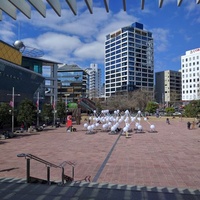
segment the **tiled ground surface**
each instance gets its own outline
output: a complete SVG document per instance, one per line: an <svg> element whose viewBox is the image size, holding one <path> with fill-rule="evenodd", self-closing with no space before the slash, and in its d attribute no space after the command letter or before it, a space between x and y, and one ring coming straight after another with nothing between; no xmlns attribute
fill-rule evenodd
<svg viewBox="0 0 200 200"><path fill-rule="evenodd" d="M166 124L164 117L160 119L152 118L148 122L155 125L157 133L148 133L150 125L145 121L141 122L145 133L136 133L133 131L129 139L124 136L114 135L110 135L106 132L99 131L95 134L87 134L83 127L83 123L80 125L75 125L78 131L73 133L67 133L65 127L43 131L36 134L31 134L22 136L18 136L12 139L0 140L0 177L26 178L26 160L23 158L18 158L16 154L23 153L30 153L58 165L64 161L71 161L76 163L75 170L75 180L79 180L84 179L87 175L91 176L91 181L95 181L99 183L125 184L158 187L183 188L200 189L200 127L193 130L187 130L187 119L170 119L171 125ZM31 175L42 178L46 178L46 167L38 162L31 160ZM56 180L61 180L61 171L58 169L51 169L51 179ZM66 174L71 175L71 168L66 166L65 170Z"/></svg>

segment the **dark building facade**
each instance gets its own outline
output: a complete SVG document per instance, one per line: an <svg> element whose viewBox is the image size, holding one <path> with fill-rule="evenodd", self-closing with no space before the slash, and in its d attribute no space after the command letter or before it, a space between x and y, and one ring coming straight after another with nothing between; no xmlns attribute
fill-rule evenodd
<svg viewBox="0 0 200 200"><path fill-rule="evenodd" d="M17 104L18 103L22 100L26 98L36 102L37 100L37 93L39 92L44 95L45 89L45 78L40 74L30 70L22 67L21 65L22 61L22 55L18 50L2 41L0 41L0 50L1 48L0 55L0 102L10 102L12 98L10 95L13 95L13 87L14 89L15 94L20 94L15 99L15 103Z"/></svg>

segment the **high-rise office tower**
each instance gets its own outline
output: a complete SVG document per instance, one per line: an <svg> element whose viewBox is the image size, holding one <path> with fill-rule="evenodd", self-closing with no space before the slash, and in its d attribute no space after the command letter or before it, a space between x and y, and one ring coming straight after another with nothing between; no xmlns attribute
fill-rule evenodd
<svg viewBox="0 0 200 200"><path fill-rule="evenodd" d="M97 64L92 63L91 65L90 63L90 68L87 68L86 71L89 75L89 98L99 98L101 95L101 70L99 69Z"/></svg>
<svg viewBox="0 0 200 200"><path fill-rule="evenodd" d="M134 91L135 89L142 88L153 91L154 83L154 47L153 42L152 33L143 29L143 24L142 24L136 22L131 25L124 27L106 36L105 47L105 96L109 97L113 94L120 92L120 93Z"/></svg>
<svg viewBox="0 0 200 200"><path fill-rule="evenodd" d="M182 100L184 101L199 100L200 98L200 48L195 49L186 51L186 54L182 56L181 57L181 62L182 80Z"/></svg>

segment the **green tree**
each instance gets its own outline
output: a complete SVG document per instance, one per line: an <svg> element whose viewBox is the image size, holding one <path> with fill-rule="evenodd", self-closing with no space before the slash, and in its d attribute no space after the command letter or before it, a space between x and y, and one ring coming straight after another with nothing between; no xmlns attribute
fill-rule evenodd
<svg viewBox="0 0 200 200"><path fill-rule="evenodd" d="M41 113L41 117L43 121L47 124L53 121L53 110L52 105L48 104L43 104L42 110Z"/></svg>
<svg viewBox="0 0 200 200"><path fill-rule="evenodd" d="M21 123L23 122L25 124L25 128L30 126L31 125L36 122L36 107L31 100L27 99L25 99L19 104L18 109L17 121Z"/></svg>
<svg viewBox="0 0 200 200"><path fill-rule="evenodd" d="M59 120L63 120L62 121L66 118L66 107L65 102L59 101L57 104L57 117L61 119Z"/></svg>
<svg viewBox="0 0 200 200"><path fill-rule="evenodd" d="M171 107L167 107L166 109L165 107L165 112L169 115L175 112L175 108Z"/></svg>
<svg viewBox="0 0 200 200"><path fill-rule="evenodd" d="M6 125L12 124L11 123L11 115L9 111L10 109L11 111L11 107L6 103L0 103L0 128L2 128Z"/></svg>
<svg viewBox="0 0 200 200"><path fill-rule="evenodd" d="M155 113L157 108L159 107L158 103L150 101L151 102L148 102L145 110L150 113Z"/></svg>
<svg viewBox="0 0 200 200"><path fill-rule="evenodd" d="M193 100L195 101L191 101L188 105L185 106L185 116L190 117L198 117L200 114L200 100Z"/></svg>

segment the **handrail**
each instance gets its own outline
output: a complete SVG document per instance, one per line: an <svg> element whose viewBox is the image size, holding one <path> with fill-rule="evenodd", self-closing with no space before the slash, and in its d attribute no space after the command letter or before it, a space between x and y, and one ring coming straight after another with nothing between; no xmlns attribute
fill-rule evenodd
<svg viewBox="0 0 200 200"><path fill-rule="evenodd" d="M27 158L27 157L31 159L33 159L37 161L47 165L48 166L58 168L62 168L59 166L54 164L40 158L31 154L27 154L21 153L23 154L18 154L17 157L23 157Z"/></svg>
<svg viewBox="0 0 200 200"><path fill-rule="evenodd" d="M58 166L60 167L62 168L65 167L66 164L71 165L73 167L75 167L75 163L74 163L70 161L65 161Z"/></svg>
<svg viewBox="0 0 200 200"><path fill-rule="evenodd" d="M94 109L89 106L89 105L82 101L81 100L80 105L81 105L91 111L94 111Z"/></svg>
<svg viewBox="0 0 200 200"><path fill-rule="evenodd" d="M29 182L30 178L30 159L33 159L37 161L46 165L47 167L47 182L50 183L50 167L59 168L63 169L62 170L62 174L61 176L62 180L62 184L64 184L64 180L66 176L64 173L64 168L66 164L70 165L72 168L72 178L70 178L70 180L74 180L74 171L75 163L74 163L70 161L65 161L63 162L59 165L54 164L38 157L34 155L30 154L20 153L22 154L18 154L17 157L25 157L23 158L27 159L27 182Z"/></svg>
<svg viewBox="0 0 200 200"><path fill-rule="evenodd" d="M81 100L89 106L93 108L94 109L96 109L96 107L95 103L90 100L86 98L84 98Z"/></svg>

